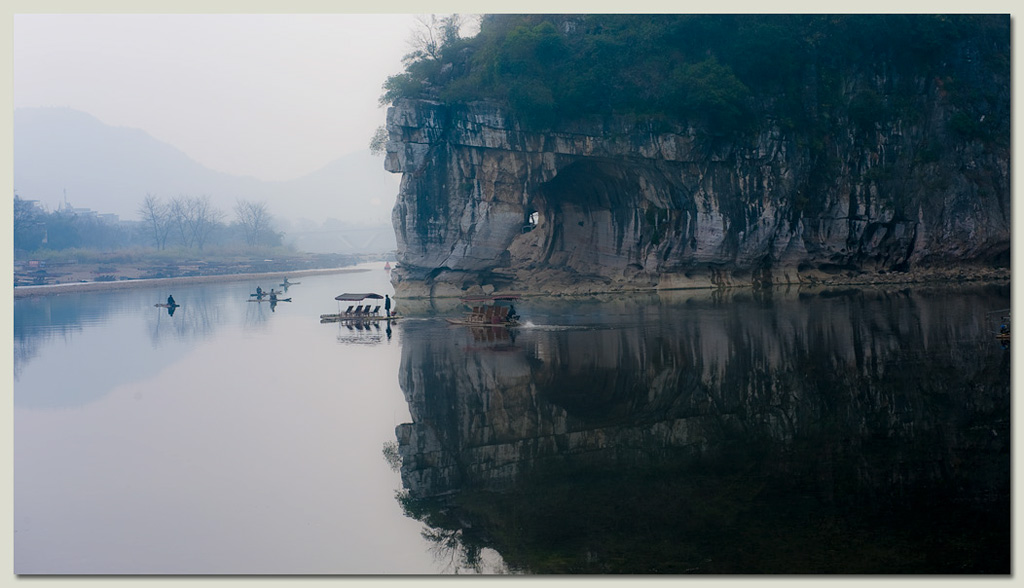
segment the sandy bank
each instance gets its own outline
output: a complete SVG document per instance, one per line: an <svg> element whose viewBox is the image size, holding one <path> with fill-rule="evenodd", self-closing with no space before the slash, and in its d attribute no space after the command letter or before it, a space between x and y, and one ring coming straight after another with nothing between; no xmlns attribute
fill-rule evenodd
<svg viewBox="0 0 1024 588"><path fill-rule="evenodd" d="M133 279L129 280L76 282L37 286L20 286L14 288L14 298L105 290L113 290L135 288L165 288L171 286L209 282L224 282L247 281L255 279L283 279L284 277L295 278L303 276L371 271L367 268L357 268L348 267L301 270L282 272L210 275L166 278Z"/></svg>

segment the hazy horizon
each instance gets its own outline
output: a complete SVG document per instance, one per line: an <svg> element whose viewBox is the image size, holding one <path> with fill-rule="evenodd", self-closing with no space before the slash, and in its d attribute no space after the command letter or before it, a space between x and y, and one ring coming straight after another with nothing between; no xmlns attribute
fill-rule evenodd
<svg viewBox="0 0 1024 588"><path fill-rule="evenodd" d="M108 126L90 114L70 108L30 107L14 109L14 191L21 198L37 202L45 210L54 211L65 205L118 215L123 220L138 220L140 204L148 194L167 201L177 197L209 197L214 207L231 216L238 201L264 202L282 230L307 225L312 218L320 222L332 218L358 225L390 225L391 210L400 187L400 176L383 170L383 157L371 154L367 148L339 157L318 170L293 180L268 181L211 170L179 149L157 139L140 128Z"/></svg>
<svg viewBox="0 0 1024 588"><path fill-rule="evenodd" d="M401 178L384 170L382 157L371 160L366 154L375 129L385 124L386 108L378 104L385 78L403 71L402 57L410 52L417 14L13 14L12 110L61 109L87 114L109 128L99 133L75 136L77 130L43 127L28 141L23 134L15 152L15 191L52 209L67 199L71 205L134 220L138 205L149 192L164 197L212 195L216 205L229 214L236 199L268 202L272 214L285 226L308 219L336 218L361 223L388 223ZM124 148L131 131L141 131L154 142L169 146L214 175L191 167L144 141L130 140L134 150Z"/></svg>
<svg viewBox="0 0 1024 588"><path fill-rule="evenodd" d="M410 51L408 40L416 20L414 14L15 14L13 20L13 108L64 107L88 113L107 125L140 129L214 171L266 181L283 181L303 177L346 155L366 149L375 129L385 123L386 110L377 104L385 78L402 70L401 57Z"/></svg>

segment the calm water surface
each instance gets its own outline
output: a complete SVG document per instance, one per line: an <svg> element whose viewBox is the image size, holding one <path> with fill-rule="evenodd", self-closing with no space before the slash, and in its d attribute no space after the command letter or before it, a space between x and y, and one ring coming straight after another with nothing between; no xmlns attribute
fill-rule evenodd
<svg viewBox="0 0 1024 588"><path fill-rule="evenodd" d="M387 274L377 266L365 272L301 278L277 307L247 301L258 282L55 296L15 301L14 415L15 571L21 574L325 574L572 573L1008 573L1010 555L1010 354L993 337L1000 310L1009 307L1009 288L737 292L686 292L577 299L529 298L516 305L526 324L515 331L450 327L442 318L462 312L456 301L399 301L404 318L389 329L318 323L319 315L340 309L333 296L345 291L391 292ZM152 306L170 293L183 305L173 315Z"/></svg>
<svg viewBox="0 0 1024 588"><path fill-rule="evenodd" d="M374 330L356 338L337 324L319 324L319 314L338 311L334 296L346 291L391 292L387 274L376 265L374 271L301 278L272 312L268 304L247 302L257 284L268 290L273 282L231 283L124 292L86 293L15 301L14 417L15 433L15 571L21 573L291 574L296 573L436 573L445 570L420 534L422 524L405 516L394 496L402 481L381 454L385 442L395 443L395 426L410 419L397 378L401 334ZM172 293L182 306L172 315L154 305Z"/></svg>

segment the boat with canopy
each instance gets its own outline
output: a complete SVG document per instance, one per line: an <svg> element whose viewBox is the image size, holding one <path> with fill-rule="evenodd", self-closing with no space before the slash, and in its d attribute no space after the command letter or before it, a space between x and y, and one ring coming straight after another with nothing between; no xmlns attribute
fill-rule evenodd
<svg viewBox="0 0 1024 588"><path fill-rule="evenodd" d="M393 311L389 316L381 312L382 304L367 301L378 301L386 297L376 293L345 293L334 297L339 303L351 302L347 309L337 313L320 315L320 323L345 321L349 320L358 321L393 321L399 318Z"/></svg>

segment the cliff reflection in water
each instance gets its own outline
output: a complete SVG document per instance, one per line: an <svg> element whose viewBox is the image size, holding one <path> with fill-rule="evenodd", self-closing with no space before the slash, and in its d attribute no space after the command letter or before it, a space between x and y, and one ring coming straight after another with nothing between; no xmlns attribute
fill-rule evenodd
<svg viewBox="0 0 1024 588"><path fill-rule="evenodd" d="M966 291L855 291L809 295L680 293L592 302L524 301L521 310L529 324L513 334L449 327L435 321L405 322L400 380L414 422L397 427L406 513L426 523L436 541L452 545L471 566L484 547L497 550L511 570L529 573L1010 573L1010 355L995 340L985 311L1008 307L1009 287L978 288Z"/></svg>

